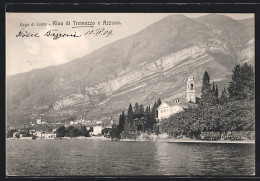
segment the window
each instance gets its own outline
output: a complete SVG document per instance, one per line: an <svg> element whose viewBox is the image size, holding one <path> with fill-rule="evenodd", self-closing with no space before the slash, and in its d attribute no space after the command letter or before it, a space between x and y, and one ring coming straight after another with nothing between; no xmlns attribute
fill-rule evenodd
<svg viewBox="0 0 260 181"><path fill-rule="evenodd" d="M191 90L193 90L193 84L191 84Z"/></svg>

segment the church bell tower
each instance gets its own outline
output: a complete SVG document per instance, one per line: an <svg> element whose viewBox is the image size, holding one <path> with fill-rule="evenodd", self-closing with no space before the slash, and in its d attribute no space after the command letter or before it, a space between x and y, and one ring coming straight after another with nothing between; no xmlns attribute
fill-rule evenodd
<svg viewBox="0 0 260 181"><path fill-rule="evenodd" d="M188 78L187 85L187 102L191 102L196 103L195 90L195 83L194 78L191 74Z"/></svg>

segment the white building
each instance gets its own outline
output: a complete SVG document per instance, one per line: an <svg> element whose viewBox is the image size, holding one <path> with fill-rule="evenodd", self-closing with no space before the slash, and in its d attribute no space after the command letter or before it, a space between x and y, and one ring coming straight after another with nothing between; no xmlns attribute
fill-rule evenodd
<svg viewBox="0 0 260 181"><path fill-rule="evenodd" d="M50 133L42 133L42 139L52 139L56 138L56 134Z"/></svg>
<svg viewBox="0 0 260 181"><path fill-rule="evenodd" d="M33 135L37 137L37 139L52 139L56 138L56 134L54 133L47 133L39 131L36 131Z"/></svg>
<svg viewBox="0 0 260 181"><path fill-rule="evenodd" d="M178 99L177 99L171 104L167 103L163 101L162 102L160 106L159 106L157 110L158 110L158 119L160 120L170 117L170 115L183 111L183 105L178 104Z"/></svg>
<svg viewBox="0 0 260 181"><path fill-rule="evenodd" d="M101 135L102 133L103 126L94 126L93 129L92 135L95 136Z"/></svg>
<svg viewBox="0 0 260 181"><path fill-rule="evenodd" d="M41 118L40 118L36 120L36 124L41 124Z"/></svg>
<svg viewBox="0 0 260 181"><path fill-rule="evenodd" d="M191 104L196 102L195 91L195 83L194 78L191 74L188 78L187 83L187 92L186 101L185 99L177 98L173 100L166 101L162 101L161 105L158 107L157 112L157 122L160 123L160 120L167 118L168 118L172 115L182 111L191 103Z"/></svg>
<svg viewBox="0 0 260 181"><path fill-rule="evenodd" d="M14 132L13 134L13 138L20 138L20 132Z"/></svg>

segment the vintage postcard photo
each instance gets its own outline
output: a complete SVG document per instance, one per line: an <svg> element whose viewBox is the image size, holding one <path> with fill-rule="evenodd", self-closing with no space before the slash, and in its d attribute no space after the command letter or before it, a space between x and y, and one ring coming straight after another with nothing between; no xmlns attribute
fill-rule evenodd
<svg viewBox="0 0 260 181"><path fill-rule="evenodd" d="M255 14L239 13L69 13L6 13L6 176L149 176L158 175L187 176L255 176Z"/></svg>

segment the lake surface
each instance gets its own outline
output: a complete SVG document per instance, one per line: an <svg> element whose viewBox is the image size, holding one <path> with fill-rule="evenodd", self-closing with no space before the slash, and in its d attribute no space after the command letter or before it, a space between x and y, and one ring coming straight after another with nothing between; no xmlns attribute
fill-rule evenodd
<svg viewBox="0 0 260 181"><path fill-rule="evenodd" d="M232 176L239 175L255 175L255 144L201 143L173 143L151 142L122 142L98 140L91 140L85 139L83 140L6 140L6 172L7 176L76 176L101 175L193 175L205 175L209 176L220 175Z"/></svg>

